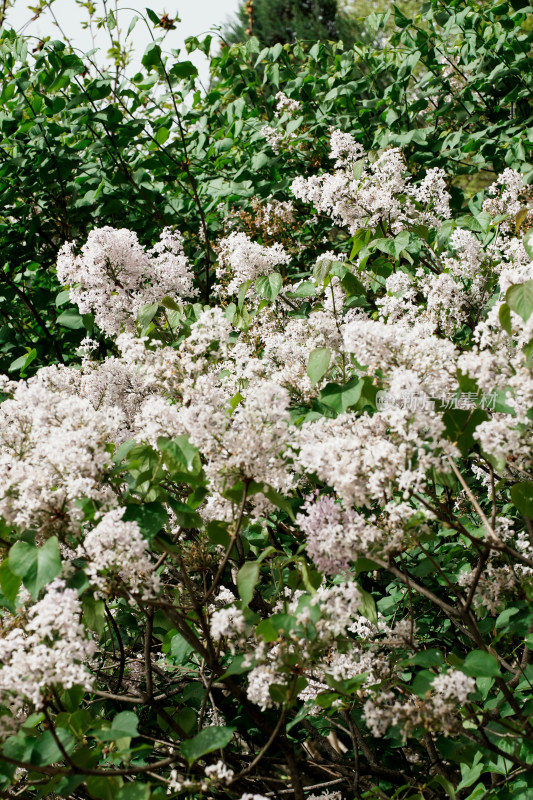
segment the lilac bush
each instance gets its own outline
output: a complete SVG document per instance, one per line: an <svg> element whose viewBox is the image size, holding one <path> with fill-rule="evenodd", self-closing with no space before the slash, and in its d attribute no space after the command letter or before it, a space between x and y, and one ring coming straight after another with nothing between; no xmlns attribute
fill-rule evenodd
<svg viewBox="0 0 533 800"><path fill-rule="evenodd" d="M371 156L347 133L334 130L330 142L332 173L293 176L292 190L300 217L318 215L350 236L351 253L320 252L304 281L291 271L291 253L280 243L266 244L237 229L218 240L217 299L211 306L198 302L180 234L166 229L150 251L128 229L93 229L86 242L65 244L58 255L58 273L82 314L93 313L97 327L75 365L46 367L27 380L3 382L0 410L2 540L10 549L0 569L3 598L0 680L3 777L18 795L108 798L195 797L270 798L289 791L297 800L398 797L496 798L502 784L529 790L533 742L531 694L533 535L532 423L533 249L520 224L532 216L521 174L507 168L488 189L483 205L459 216L452 211L446 175L430 168L420 180L408 174L402 152L393 147ZM285 207L287 226L298 224Z"/></svg>

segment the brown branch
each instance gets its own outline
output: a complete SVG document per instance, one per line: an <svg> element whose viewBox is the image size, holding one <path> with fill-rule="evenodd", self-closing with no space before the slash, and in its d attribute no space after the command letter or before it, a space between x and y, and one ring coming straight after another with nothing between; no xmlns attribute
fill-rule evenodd
<svg viewBox="0 0 533 800"><path fill-rule="evenodd" d="M132 768L106 769L97 769L85 768L75 765L75 774L91 775L104 777L109 776L127 776L159 769L171 765L179 758L176 754L159 761L144 765L139 765ZM71 771L65 768L49 766L41 766L11 758L0 752L0 761L4 762L28 771L30 773L34 772L53 776L60 775L72 775Z"/></svg>
<svg viewBox="0 0 533 800"><path fill-rule="evenodd" d="M144 639L145 676L146 682L146 691L147 697L151 700L153 697L153 679L151 659L151 644L153 620L153 610L149 609L147 613L147 621Z"/></svg>
<svg viewBox="0 0 533 800"><path fill-rule="evenodd" d="M109 609L106 602L104 604L105 611L109 622L116 637L120 655L120 661L118 674L116 684L114 691L117 694L122 684L125 666L125 651L121 635L118 626Z"/></svg>
<svg viewBox="0 0 533 800"><path fill-rule="evenodd" d="M239 512L236 528L229 546L219 567L212 584L206 595L204 596L202 604L206 603L214 593L222 577L232 552L234 544L239 536L242 525L249 481L244 482L243 495Z"/></svg>

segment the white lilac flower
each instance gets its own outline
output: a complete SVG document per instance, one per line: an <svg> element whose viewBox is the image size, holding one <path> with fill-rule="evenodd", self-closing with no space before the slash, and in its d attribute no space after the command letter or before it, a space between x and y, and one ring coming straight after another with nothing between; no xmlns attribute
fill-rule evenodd
<svg viewBox="0 0 533 800"><path fill-rule="evenodd" d="M149 252L142 247L135 233L126 229L117 229L107 226L90 232L86 242L82 247L80 256L75 254L74 243L66 243L59 252L57 264L58 279L64 284L70 286L70 297L82 314L94 313L96 323L106 334L117 334L123 329L133 331L137 315L143 306L160 302L165 296L190 297L195 294L190 266L183 250L183 241L181 235L167 227L163 232L158 243Z"/></svg>
<svg viewBox="0 0 533 800"><path fill-rule="evenodd" d="M80 619L82 610L77 591L66 587L64 581L57 579L49 585L43 598L28 608L28 621L21 627L12 627L0 640L0 701L15 717L23 715L28 703L36 709L40 708L46 692L51 688L69 689L77 685L89 691L93 685L93 679L86 664L96 651L96 643L88 638ZM6 723L4 733L9 733L9 723L3 716L2 721Z"/></svg>

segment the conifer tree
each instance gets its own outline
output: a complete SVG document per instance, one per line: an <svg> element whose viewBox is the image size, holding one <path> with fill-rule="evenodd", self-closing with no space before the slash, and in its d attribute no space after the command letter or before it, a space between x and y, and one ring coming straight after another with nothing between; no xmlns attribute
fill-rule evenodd
<svg viewBox="0 0 533 800"><path fill-rule="evenodd" d="M264 46L272 46L278 43L284 44L299 40L334 40L343 39L346 44L354 40L355 27L351 21L339 12L337 0L243 0L235 20L226 31L224 38L230 43L244 41L252 35L257 37Z"/></svg>

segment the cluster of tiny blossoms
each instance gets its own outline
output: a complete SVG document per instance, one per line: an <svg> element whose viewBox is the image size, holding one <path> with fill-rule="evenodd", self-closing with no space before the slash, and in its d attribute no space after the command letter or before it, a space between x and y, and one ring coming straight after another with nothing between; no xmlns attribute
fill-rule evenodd
<svg viewBox="0 0 533 800"><path fill-rule="evenodd" d="M125 509L116 509L107 512L95 527L85 535L83 542L78 549L78 554L87 557L88 561L86 572L88 578L103 594L107 592L111 581L118 578L132 594L153 595L157 593L159 586L159 578L155 573L137 522L127 522L122 520Z"/></svg>
<svg viewBox="0 0 533 800"><path fill-rule="evenodd" d="M93 679L87 668L87 661L96 653L96 643L87 637L84 627L79 621L82 609L77 591L66 587L64 582L59 579L50 584L43 598L28 609L28 621L21 627L9 627L0 640L0 702L18 722L23 721L27 708L41 708L47 690L56 687L67 689L77 685L89 690L93 686ZM2 716L3 735L10 732L14 720Z"/></svg>
<svg viewBox="0 0 533 800"><path fill-rule="evenodd" d="M374 161L370 161L359 144L348 134L334 130L331 139L330 157L335 161L335 172L305 178L298 176L292 183L292 193L299 199L314 206L316 210L330 216L336 223L347 227L352 234L364 226L374 230L379 226L390 226L396 234L412 223L433 224L450 216L449 200L444 171L439 168L429 169L421 183L412 186L401 151L397 147L386 150Z"/></svg>
<svg viewBox="0 0 533 800"><path fill-rule="evenodd" d="M258 277L273 272L276 266L285 265L289 262L289 257L281 245L277 244L267 247L254 243L244 232L232 232L229 237L220 241L218 247L218 255L220 267L217 271L217 276L221 283L221 292L230 296L238 292L241 285L247 281L253 281ZM222 284L227 274L229 278L227 285Z"/></svg>
<svg viewBox="0 0 533 800"><path fill-rule="evenodd" d="M399 726L404 740L415 727L422 726L429 731L442 731L448 735L460 730L460 723L456 712L467 702L469 695L476 690L476 681L459 670L452 669L435 677L431 684L431 690L426 698L422 699L412 694L400 700L392 691L382 692L374 698L367 700L364 706L364 719L375 737L382 737L391 726Z"/></svg>
<svg viewBox="0 0 533 800"><path fill-rule="evenodd" d="M61 248L57 263L58 278L64 284L70 284L70 299L76 303L82 314L93 313L98 326L107 334L117 334L124 328L131 330L138 313L143 306L159 302L167 296L188 298L195 294L190 266L184 254L182 236L168 228L164 230L158 243L148 252L140 244L135 233L129 230L106 227L91 231L79 255L75 255L74 243L67 243Z"/></svg>
<svg viewBox="0 0 533 800"><path fill-rule="evenodd" d="M9 523L25 528L35 528L41 537L56 532L75 529L83 514L76 502L80 497L90 498L106 506L113 506L116 501L111 489L104 487L102 480L110 459L105 443L113 440L124 422L121 409L111 404L98 408L87 399L77 394L50 388L48 372L43 371L34 378L18 383L11 396L0 405L0 513Z"/></svg>

